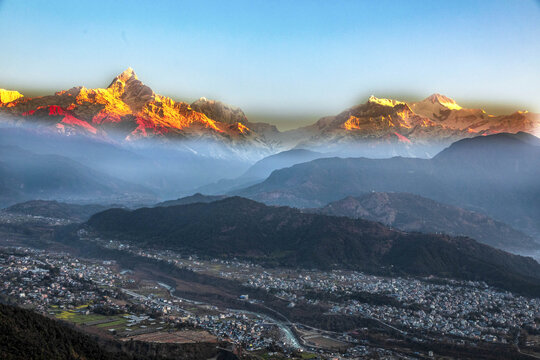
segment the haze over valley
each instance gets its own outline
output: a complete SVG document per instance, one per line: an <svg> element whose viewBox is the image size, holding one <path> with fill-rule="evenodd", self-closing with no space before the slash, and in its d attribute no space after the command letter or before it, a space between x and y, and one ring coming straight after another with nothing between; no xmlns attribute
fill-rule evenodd
<svg viewBox="0 0 540 360"><path fill-rule="evenodd" d="M31 4L0 0L0 28L3 38L0 62L0 359L125 360L445 359L535 359L540 357L540 117L539 108L540 9L536 2L476 1L439 3L386 1L202 2L35 2Z"/></svg>
<svg viewBox="0 0 540 360"><path fill-rule="evenodd" d="M540 253L540 182L540 139L534 136L540 119L537 114L525 112L494 116L479 109L465 109L446 96L435 94L415 103L372 97L363 103L304 127L282 132L271 124L251 122L241 109L204 97L188 105L157 94L138 79L131 68L114 78L109 87L97 89L76 87L47 96L28 98L15 91L1 90L0 167L0 227L5 265L29 261L63 264L63 256L103 261L114 280L107 285L111 297L103 303L101 291L92 293L89 303L81 293L73 303L34 287L25 288L23 302L54 318L78 318L84 332L96 332L92 320L103 311L125 312L135 320L123 325L126 315L97 321L120 339L136 339L144 344L147 334L165 339L164 326L157 326L140 314L178 314L160 322L179 336L191 336L185 330L171 330L180 324L205 331L178 348L154 348L163 358L188 351L187 343L197 344L208 354L221 348L240 357L248 336L252 344L247 348L263 354L269 347L290 358L307 351L321 356L368 357L383 349L394 356L404 356L425 342L445 356L463 357L474 346L481 346L476 356L497 357L491 342L510 354L525 335L515 336L518 327L534 335L540 292L540 265L534 260ZM501 318L459 325L444 314L431 311L445 327L413 319L421 315L406 309L432 307L429 296L419 303L408 298L411 285L421 292L453 293L465 287L491 298L513 293L528 304L530 315L523 316L510 310ZM395 290L318 288L311 290L309 278L334 278L338 273L341 279L360 279L360 284L398 282ZM416 335L406 335L406 346L386 343L396 336L412 332ZM116 346L98 338L99 347L107 354ZM253 267L260 278L246 281L243 274ZM306 283L290 286L288 277L295 273ZM231 270L215 272L212 264L222 264ZM507 322L508 328L494 327L489 321ZM9 284L4 293L11 304L13 293ZM122 354L134 354L134 346L121 348ZM246 312L240 321L230 307ZM205 310L208 305L218 309L219 317ZM148 298L140 290L155 286ZM169 292L156 298L160 286ZM433 290L431 282L447 284ZM186 310L192 300L198 310ZM126 298L121 305L109 299ZM472 307L463 314L481 311ZM81 318L77 307L86 309Z"/></svg>

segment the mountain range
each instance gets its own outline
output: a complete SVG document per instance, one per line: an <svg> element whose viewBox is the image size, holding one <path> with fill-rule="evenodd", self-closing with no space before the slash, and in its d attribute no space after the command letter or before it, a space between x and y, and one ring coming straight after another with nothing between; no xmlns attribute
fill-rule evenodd
<svg viewBox="0 0 540 360"><path fill-rule="evenodd" d="M431 159L409 158L398 157L386 159L348 158L329 158L319 159L274 171L264 182L230 193L274 205L285 205L297 207L320 207L348 196L359 196L371 191L382 192L406 192L426 197L439 202L456 206L488 215L536 237L540 234L540 205L536 199L540 198L540 147L536 145L539 139L526 133L483 136L458 141Z"/></svg>
<svg viewBox="0 0 540 360"><path fill-rule="evenodd" d="M293 165L313 160L319 158L330 157L333 155L298 148L280 152L266 157L258 161L251 166L240 176L230 179L220 179L219 181L198 187L196 191L206 194L221 194L240 189L253 185L264 180L275 170L292 166Z"/></svg>
<svg viewBox="0 0 540 360"><path fill-rule="evenodd" d="M471 280L481 280L506 289L529 294L540 294L540 265L532 259L510 254L479 243L469 238L417 233L412 234L390 229L379 223L365 220L306 213L287 207L273 207L238 197L230 197L216 202L139 209L132 211L121 209L112 209L93 215L86 224L87 230L94 232L105 238L119 238L157 249L172 249L206 255L230 258L239 257L271 265L295 267L331 269L340 268L387 274L431 275Z"/></svg>
<svg viewBox="0 0 540 360"><path fill-rule="evenodd" d="M377 192L371 192L358 196L349 196L341 200L332 202L320 208L305 208L300 210L305 213L310 213L346 217L354 219L363 219L378 222L391 228L411 232L418 232L432 234L445 234L453 236L464 236L472 238L484 244L513 253L522 254L531 254L540 250L540 241L500 221L494 219L481 213L467 210L454 206L438 202L418 195L407 193ZM158 203L154 206L170 206L185 205L197 203L210 203L230 197L226 195L205 195L198 193L190 196ZM15 205L11 208L25 207L25 203Z"/></svg>
<svg viewBox="0 0 540 360"><path fill-rule="evenodd" d="M312 125L285 132L265 123L251 122L242 110L219 101L202 98L190 104L159 95L142 82L131 68L114 78L107 88L91 89L76 87L47 96L27 97L16 91L0 90L0 207L35 199L105 204L150 205L156 202L198 192L215 195L238 195L273 205L286 205L303 208L321 207L349 196L357 197L373 191L390 193L403 192L425 197L442 204L481 214L510 225L537 239L540 235L540 209L534 200L540 193L538 186L540 140L531 135L538 127L538 115L526 112L494 117L479 109L465 109L447 96L436 94L416 103L373 97L338 114L322 118ZM388 155L421 156L416 158L392 157ZM448 227L440 230L459 234ZM439 231L434 227L421 231ZM166 205L179 204L178 199Z"/></svg>
<svg viewBox="0 0 540 360"><path fill-rule="evenodd" d="M53 95L33 98L4 95L10 101L2 104L3 113L12 117L16 121L28 121L56 127L61 133L85 133L89 135L119 137L125 140L134 140L150 137L161 137L168 138L205 135L218 136L225 139L248 137L252 132L246 125L247 119L241 110L231 108L219 102L212 102L202 99L194 103L193 107L186 103L178 102L155 93L138 79L133 69L129 68L114 79L107 88L89 89L81 86L57 92ZM216 118L212 120L201 111L206 111Z"/></svg>
<svg viewBox="0 0 540 360"><path fill-rule="evenodd" d="M171 206L184 205L196 203L208 203L224 199L228 196L222 195L204 195L200 193L197 193L190 196L185 197L174 200L170 200L158 203L154 206L161 207L166 207Z"/></svg>
<svg viewBox="0 0 540 360"><path fill-rule="evenodd" d="M38 154L13 146L0 146L0 205L7 205L26 200L39 199L63 199L73 201L100 202L144 203L153 200L157 197L152 191L142 186L110 176L102 172L98 171L64 156L48 154Z"/></svg>
<svg viewBox="0 0 540 360"><path fill-rule="evenodd" d="M466 236L474 239L481 243L510 252L519 254L535 252L540 250L540 242L502 222L480 213L445 204L423 197L408 193L370 192L356 197L350 196L338 201L332 202L320 208L309 208L301 209L302 212L369 220L381 223L391 228L411 232L416 232L457 236ZM225 199L228 195L205 195L197 193L190 196L158 203L154 206L173 206L200 203L209 203ZM16 204L13 208L22 207L26 208L25 204Z"/></svg>
<svg viewBox="0 0 540 360"><path fill-rule="evenodd" d="M510 115L492 116L479 109L465 109L449 98L438 93L418 102L405 102L371 96L366 103L354 106L335 116L323 117L312 125L285 132L279 132L275 126L264 123L250 122L242 110L217 101L202 98L190 104L157 94L137 78L134 70L130 68L114 78L107 88L89 89L80 86L57 92L53 95L37 97L25 97L19 92L0 89L0 116L11 125L30 124L53 129L65 135L82 134L93 137L112 139L123 142L137 143L149 139L158 139L166 142L178 140L203 140L215 142L226 147L246 152L253 151L246 148L257 148L260 157L296 147L321 151L346 152L375 156L418 154L422 155L433 154L449 143L462 138L504 132L534 132L540 123L539 115L520 110ZM363 148L354 148L349 145L361 143Z"/></svg>
<svg viewBox="0 0 540 360"><path fill-rule="evenodd" d="M414 194L404 193L371 192L357 197L350 196L341 200L333 202L319 209L305 209L307 211L336 216L344 216L354 218L361 218L382 223L388 226L408 232L441 233L457 236L468 236L480 242L491 246L509 251L540 250L540 243L536 242L530 237L501 222L479 213L440 203Z"/></svg>
<svg viewBox="0 0 540 360"><path fill-rule="evenodd" d="M124 144L78 134L67 136L57 133L53 130L21 127L15 128L0 128L0 146L20 149L36 155L55 155L69 160L120 181L139 184L147 193L151 193L161 199L168 199L191 193L202 184L213 182L223 177L233 177L245 171L252 164L242 157L233 156L224 158L207 156L198 153L188 146L170 146L166 144L151 144L142 145ZM37 199L53 199L70 202L74 199L70 196L63 196L60 188L52 198L45 191L38 195ZM25 197L12 196L13 201L5 201L0 195L0 206L8 206L21 201L35 199L35 194L29 194ZM0 166L4 166L5 171L15 171L15 169L9 170L17 162L6 159ZM13 193L25 194L27 188L13 188ZM118 201L118 199L103 200L104 204ZM102 200L92 197L85 199L94 202ZM43 162L41 169L44 170L50 162ZM69 176L69 171L58 175ZM156 199L152 199L148 204L155 203ZM42 178L37 178L46 181L46 176ZM3 157L0 153L0 163Z"/></svg>
<svg viewBox="0 0 540 360"><path fill-rule="evenodd" d="M322 118L312 125L295 130L298 147L315 150L337 152L350 156L385 157L398 155L428 157L432 156L454 141L475 136L494 134L504 132L512 133L523 132L534 133L539 127L540 115L518 110L512 114L499 116L490 115L481 109L467 109L460 106L452 99L439 94L434 94L418 102L407 102L371 96L366 103L353 106L337 115Z"/></svg>

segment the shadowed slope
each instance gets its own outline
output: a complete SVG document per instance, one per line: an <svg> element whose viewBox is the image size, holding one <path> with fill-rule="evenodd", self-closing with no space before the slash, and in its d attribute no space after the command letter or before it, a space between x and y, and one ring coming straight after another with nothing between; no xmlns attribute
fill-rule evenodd
<svg viewBox="0 0 540 360"><path fill-rule="evenodd" d="M388 229L381 224L370 221L303 213L289 207L270 207L247 199L232 197L221 201L168 207L144 208L132 211L113 209L92 216L87 224L102 236L115 236L156 248L177 249L206 255L224 257L242 257L265 263L312 268L346 268L381 273L399 273L419 275L436 275L465 279L484 280L494 285L518 291L540 294L540 265L531 259L509 254L478 243L472 239L439 235L410 234Z"/></svg>

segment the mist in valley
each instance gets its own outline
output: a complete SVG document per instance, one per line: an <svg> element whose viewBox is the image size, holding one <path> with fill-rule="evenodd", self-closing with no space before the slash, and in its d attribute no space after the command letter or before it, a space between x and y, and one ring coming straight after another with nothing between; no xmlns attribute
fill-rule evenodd
<svg viewBox="0 0 540 360"><path fill-rule="evenodd" d="M330 203L375 192L418 195L435 204L422 203L428 210L425 216L403 225L403 229L425 232L437 232L486 238L491 231L499 231L504 239L494 238L491 244L516 253L538 257L540 248L535 245L540 240L540 207L537 200L540 196L540 139L528 134L502 134L462 140L444 148L445 142L416 146L395 142L363 142L310 146L264 148L247 144L236 146L210 139L173 140L153 139L130 142L76 135L67 136L48 129L26 125L16 127L5 124L0 130L0 206L7 207L21 202L39 199L78 204L115 204L132 208L151 206L163 201L187 197L194 194L246 197L269 205L288 206L303 209L322 209ZM378 202L378 215L361 208L364 204L330 215L371 218L383 222L399 213L415 213L414 203L406 202L398 209L391 204ZM481 219L471 219L477 215L435 215L441 206L450 206L477 214ZM431 228L424 223L432 221L442 223L448 220L453 226Z"/></svg>

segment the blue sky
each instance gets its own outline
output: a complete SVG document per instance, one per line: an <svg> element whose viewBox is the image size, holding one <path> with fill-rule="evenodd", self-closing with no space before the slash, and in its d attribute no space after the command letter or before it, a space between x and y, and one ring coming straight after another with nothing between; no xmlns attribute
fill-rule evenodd
<svg viewBox="0 0 540 360"><path fill-rule="evenodd" d="M179 99L216 98L241 107L249 113L304 114L333 114L372 95L418 99L439 91L466 105L486 103L494 109L499 105L540 111L540 4L534 0L492 1L256 1L43 1L0 0L0 32L2 36L0 63L0 88L14 88L33 93L43 93L75 86L104 87L117 74L129 66L133 67L141 80L158 92Z"/></svg>

